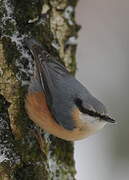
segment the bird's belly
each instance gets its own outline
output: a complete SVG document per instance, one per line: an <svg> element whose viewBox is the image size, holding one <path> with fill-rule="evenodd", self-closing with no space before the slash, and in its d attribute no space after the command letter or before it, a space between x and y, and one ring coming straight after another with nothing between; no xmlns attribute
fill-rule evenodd
<svg viewBox="0 0 129 180"><path fill-rule="evenodd" d="M49 133L55 135L55 136L65 140L72 141L82 139L94 133L94 130L90 129L86 124L79 124L79 120L77 123L77 128L76 128L73 130L68 130L59 125L53 118L50 112L46 103L45 95L43 93L39 92L34 92L36 93L30 93L27 95L25 104L27 112L31 120L32 120L37 124L43 129Z"/></svg>

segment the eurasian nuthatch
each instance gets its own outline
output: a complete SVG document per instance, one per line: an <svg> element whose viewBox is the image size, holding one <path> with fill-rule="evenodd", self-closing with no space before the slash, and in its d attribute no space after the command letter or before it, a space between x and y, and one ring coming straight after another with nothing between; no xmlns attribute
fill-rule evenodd
<svg viewBox="0 0 129 180"><path fill-rule="evenodd" d="M93 96L90 93L79 81L66 70L65 66L58 61L45 50L39 43L32 39L26 39L25 42L26 46L30 49L35 61L35 70L33 79L31 81L26 98L26 102L25 103L28 115L31 119L43 129L49 133L66 140L73 141L77 140L82 139L94 133L100 129L108 122L114 123L115 121L107 115L106 109L104 105L98 100Z"/></svg>

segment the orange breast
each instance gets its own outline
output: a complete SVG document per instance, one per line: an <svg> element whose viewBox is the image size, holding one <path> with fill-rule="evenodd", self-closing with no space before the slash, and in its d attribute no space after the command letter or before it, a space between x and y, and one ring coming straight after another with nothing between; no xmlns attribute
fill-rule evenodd
<svg viewBox="0 0 129 180"><path fill-rule="evenodd" d="M37 93L30 93L26 96L26 100L25 104L27 112L30 118L31 119L43 129L49 133L54 135L65 140L73 141L76 140L82 139L87 136L89 136L90 132L87 128L82 126L84 125L80 123L79 116L79 110L77 110L77 109L73 111L73 118L77 127L73 130L68 130L59 125L53 118L50 112L46 103L45 95L44 94L40 92L35 92Z"/></svg>

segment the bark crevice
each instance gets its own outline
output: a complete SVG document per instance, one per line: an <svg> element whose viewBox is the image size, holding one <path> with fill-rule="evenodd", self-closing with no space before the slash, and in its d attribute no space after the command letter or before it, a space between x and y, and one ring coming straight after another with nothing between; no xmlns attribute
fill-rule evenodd
<svg viewBox="0 0 129 180"><path fill-rule="evenodd" d="M79 28L75 21L75 9L77 0L34 0L24 0L20 1L16 0L0 0L0 34L1 38L0 43L0 144L1 150L0 155L3 159L0 164L0 178L16 180L27 180L31 179L36 180L61 180L59 179L68 180L75 180L75 168L73 154L74 152L73 143L64 141L46 133L45 133L30 120L27 115L24 106L24 101L30 79L33 74L33 60L27 49L25 49L23 41L25 37L33 37L44 45L52 55L58 57L59 60L63 61L70 72L74 74L76 69L76 65L75 58L77 33Z"/></svg>

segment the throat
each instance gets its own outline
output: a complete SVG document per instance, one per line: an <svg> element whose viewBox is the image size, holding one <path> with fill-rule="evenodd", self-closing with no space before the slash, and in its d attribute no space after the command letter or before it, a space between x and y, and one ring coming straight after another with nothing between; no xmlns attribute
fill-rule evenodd
<svg viewBox="0 0 129 180"><path fill-rule="evenodd" d="M93 124L99 121L101 121L97 118L89 115L87 114L83 114L85 113L80 112L80 119L81 119L83 123L89 123Z"/></svg>
<svg viewBox="0 0 129 180"><path fill-rule="evenodd" d="M85 114L81 112L80 113L80 119L84 125L85 127L86 125L89 129L97 131L98 130L102 128L103 128L106 123L106 121L102 120L99 118L94 117L87 114Z"/></svg>

